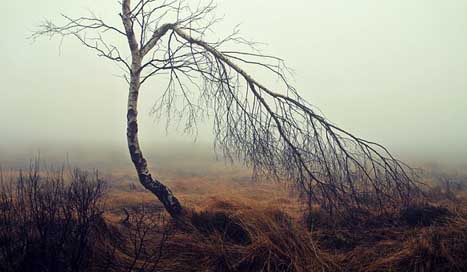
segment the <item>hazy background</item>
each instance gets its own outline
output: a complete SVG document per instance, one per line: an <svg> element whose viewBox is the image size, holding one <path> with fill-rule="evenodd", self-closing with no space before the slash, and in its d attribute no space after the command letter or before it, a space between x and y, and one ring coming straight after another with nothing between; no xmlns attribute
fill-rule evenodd
<svg viewBox="0 0 467 272"><path fill-rule="evenodd" d="M422 162L433 161L447 163L467 164L467 0L397 0L375 1L371 0L337 1L296 0L282 1L239 0L233 1L218 1L217 15L226 17L217 28L218 36L223 36L239 23L244 37L265 43L264 52L282 57L295 71L295 86L306 99L320 108L328 119L360 136L382 143L405 160ZM120 26L118 0L79 0L72 1L44 0L40 1L4 1L0 23L3 27L0 45L0 164L12 165L26 160L40 151L43 157L62 159L68 155L95 167L106 166L112 161L124 165L130 163L126 152L125 119L127 87L123 79L117 77L123 73L113 64L97 57L72 39L64 41L60 51L59 40L42 39L33 43L27 38L44 17L59 21L60 12L74 17L86 14L88 9L110 22ZM145 153L152 158L166 158L175 150L177 159L203 153L212 146L209 126L202 127L195 148L191 147L193 139L174 132L167 135L161 125L148 114L161 87L155 83L153 87L144 89L141 99L141 136Z"/></svg>

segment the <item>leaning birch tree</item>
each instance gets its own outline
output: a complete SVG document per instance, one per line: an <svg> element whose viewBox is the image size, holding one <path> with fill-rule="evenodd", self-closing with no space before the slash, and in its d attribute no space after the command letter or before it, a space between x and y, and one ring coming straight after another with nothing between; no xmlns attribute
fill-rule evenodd
<svg viewBox="0 0 467 272"><path fill-rule="evenodd" d="M34 39L43 36L73 37L100 56L121 65L126 72L125 78L129 85L127 112L127 139L129 152L141 184L158 198L172 217L177 218L184 214L183 206L167 186L150 173L138 139L138 98L142 86L157 76L157 80L166 80L166 89L159 90L154 112L159 116L165 114L169 123L173 118L182 123L187 131L196 130L198 121L206 116L213 120L216 151L220 150L227 159L239 159L253 169L256 177L271 177L291 184L301 192L306 202L318 204L326 210L331 212L369 205L403 205L415 199L419 191L408 167L390 154L388 150L379 144L362 139L333 124L321 115L299 95L288 79L288 70L281 58L266 55L255 49L254 43L240 37L236 29L232 33L214 41L208 40L207 34L218 20L212 15L216 5L212 2L194 7L184 0L123 0L121 4L121 26L109 25L97 16L71 17L63 15L64 24L45 21L33 35ZM246 71L252 67L263 69L279 79L281 86L274 90ZM128 44L125 55L113 40L104 38L109 33Z"/></svg>

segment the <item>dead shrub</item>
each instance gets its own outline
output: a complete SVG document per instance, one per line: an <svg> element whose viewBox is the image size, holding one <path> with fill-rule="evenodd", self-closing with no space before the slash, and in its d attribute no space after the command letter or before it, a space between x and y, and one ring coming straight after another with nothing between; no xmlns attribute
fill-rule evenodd
<svg viewBox="0 0 467 272"><path fill-rule="evenodd" d="M115 225L108 224L108 229L101 231L101 238L96 246L99 250L98 262L93 265L93 271L160 271L160 261L165 258L170 258L166 250L166 244L175 232L175 227L168 219L166 214L159 209L142 205L124 210L125 214L120 222Z"/></svg>
<svg viewBox="0 0 467 272"><path fill-rule="evenodd" d="M90 261L92 254L93 232L95 227L103 222L101 200L104 189L104 183L94 172L93 174L79 170L75 170L65 179L64 170L41 172L38 163L32 165L26 173L19 171L15 177L11 177L7 180L2 177L0 192L0 271L84 271Z"/></svg>

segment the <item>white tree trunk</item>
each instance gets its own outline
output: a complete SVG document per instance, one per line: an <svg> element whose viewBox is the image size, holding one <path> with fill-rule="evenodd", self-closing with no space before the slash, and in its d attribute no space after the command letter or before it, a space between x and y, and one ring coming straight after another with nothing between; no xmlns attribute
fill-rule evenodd
<svg viewBox="0 0 467 272"><path fill-rule="evenodd" d="M130 16L130 0L124 0L122 4L122 19L127 35L129 46L132 54L131 75L129 91L127 115L127 138L129 151L140 181L143 186L154 194L162 203L167 211L172 217L176 218L183 214L183 209L180 203L167 186L152 177L148 169L147 162L143 155L139 144L138 135L138 126L137 119L138 113L137 109L140 86L140 82L141 64L143 56L140 50L133 31L133 26L128 16Z"/></svg>
<svg viewBox="0 0 467 272"><path fill-rule="evenodd" d="M152 177L148 169L147 162L142 153L138 139L137 106L139 91L139 75L132 75L128 100L127 123L127 138L129 151L140 181L143 186L157 196L172 217L178 217L182 214L183 209L177 198L173 194L166 186L156 179Z"/></svg>

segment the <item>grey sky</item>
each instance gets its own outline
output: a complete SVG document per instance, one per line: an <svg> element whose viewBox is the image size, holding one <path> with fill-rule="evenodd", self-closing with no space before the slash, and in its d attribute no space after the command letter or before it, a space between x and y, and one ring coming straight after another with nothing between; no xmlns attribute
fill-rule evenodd
<svg viewBox="0 0 467 272"><path fill-rule="evenodd" d="M219 1L218 15L226 17L216 29L221 37L239 23L244 37L265 43L264 52L282 57L295 71L295 86L305 98L320 109L333 122L359 135L386 145L403 157L467 162L467 0L384 0L326 1L304 0L274 1L246 0L226 1ZM42 39L34 43L26 38L43 18L57 19L60 13L79 16L90 9L103 18L120 25L117 0L80 0L72 1L44 0L40 1L5 1L0 23L3 27L0 48L0 95L2 103L0 110L1 136L0 152L39 149L50 143L58 143L67 146L103 144L125 149L125 114L127 90L119 69L72 40L65 40L60 51L58 40ZM167 135L148 113L158 90L156 83L153 88L145 89L142 99L141 137L146 144L155 139L160 142L180 141L185 138L174 133ZM202 130L198 140L210 142L209 132Z"/></svg>

